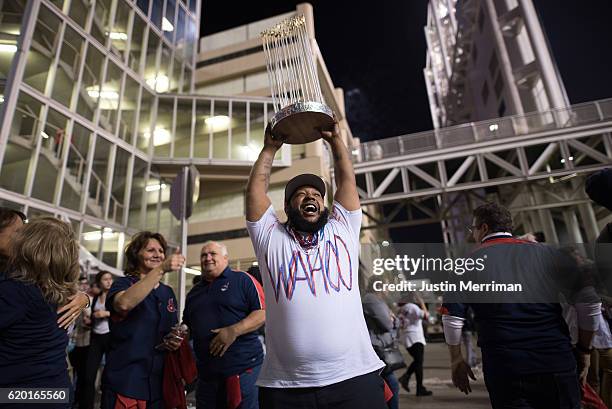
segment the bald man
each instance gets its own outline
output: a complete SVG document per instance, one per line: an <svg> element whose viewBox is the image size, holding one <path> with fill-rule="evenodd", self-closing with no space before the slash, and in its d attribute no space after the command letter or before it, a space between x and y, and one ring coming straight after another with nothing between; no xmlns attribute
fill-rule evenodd
<svg viewBox="0 0 612 409"><path fill-rule="evenodd" d="M224 244L210 241L204 244L201 251L202 280L188 293L183 319L190 329L194 345L199 375L199 379L196 394L196 404L198 408L219 408L232 407L244 409L258 409L258 390L255 384L263 359L263 350L256 331L265 321L265 304L262 286L252 276L245 272L232 270L229 266L227 249Z"/></svg>

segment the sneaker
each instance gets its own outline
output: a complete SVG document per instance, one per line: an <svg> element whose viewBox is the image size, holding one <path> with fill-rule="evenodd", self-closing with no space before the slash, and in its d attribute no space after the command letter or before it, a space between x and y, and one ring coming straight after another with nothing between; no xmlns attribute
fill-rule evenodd
<svg viewBox="0 0 612 409"><path fill-rule="evenodd" d="M416 396L430 396L434 393L432 391L428 390L424 387L416 391Z"/></svg>

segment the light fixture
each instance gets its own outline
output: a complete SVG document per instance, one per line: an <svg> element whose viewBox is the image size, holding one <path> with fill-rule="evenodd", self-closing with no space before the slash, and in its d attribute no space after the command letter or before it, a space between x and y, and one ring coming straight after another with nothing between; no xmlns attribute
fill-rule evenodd
<svg viewBox="0 0 612 409"><path fill-rule="evenodd" d="M448 14L448 8L446 6L442 5L440 5L439 9L440 17L441 19L445 18Z"/></svg>
<svg viewBox="0 0 612 409"><path fill-rule="evenodd" d="M86 88L88 94L91 98L96 99L98 98L110 100L118 100L119 96L118 92L111 90L106 89L104 90L100 90L99 87L94 85Z"/></svg>
<svg viewBox="0 0 612 409"><path fill-rule="evenodd" d="M147 85L148 85L157 92L167 92L169 89L169 78L165 75L162 74L155 77L150 78L146 80Z"/></svg>
<svg viewBox="0 0 612 409"><path fill-rule="evenodd" d="M154 146L164 145L171 141L171 135L170 131L164 128L160 127L156 127L153 133L153 142ZM151 138L151 133L147 131L143 133L143 137L147 139Z"/></svg>
<svg viewBox="0 0 612 409"><path fill-rule="evenodd" d="M170 21L164 17L163 16L162 23L162 29L163 31L170 32L174 31L174 27Z"/></svg>
<svg viewBox="0 0 612 409"><path fill-rule="evenodd" d="M161 183L159 184L147 185L144 189L148 192L152 192L162 190L167 188L167 186L165 183Z"/></svg>
<svg viewBox="0 0 612 409"><path fill-rule="evenodd" d="M196 268L185 267L184 269L185 273L195 275L200 275L202 274L200 270L194 269Z"/></svg>
<svg viewBox="0 0 612 409"><path fill-rule="evenodd" d="M574 159L574 157L573 156L569 156L568 159L569 161L573 161ZM563 157L560 161L563 165L566 162L564 158Z"/></svg>
<svg viewBox="0 0 612 409"><path fill-rule="evenodd" d="M112 40L117 40L126 41L128 40L128 36L127 33L119 32L107 32L106 35Z"/></svg>
<svg viewBox="0 0 612 409"><path fill-rule="evenodd" d="M4 103L4 95L0 94L0 104Z"/></svg>
<svg viewBox="0 0 612 409"><path fill-rule="evenodd" d="M205 124L214 132L222 131L227 129L229 125L230 121L229 117L225 115L217 115L215 116L209 117L205 119Z"/></svg>
<svg viewBox="0 0 612 409"><path fill-rule="evenodd" d="M41 136L45 139L49 139L49 135L44 131L41 131Z"/></svg>
<svg viewBox="0 0 612 409"><path fill-rule="evenodd" d="M0 43L0 52L15 53L17 50L17 46L14 44L12 44Z"/></svg>
<svg viewBox="0 0 612 409"><path fill-rule="evenodd" d="M489 131L493 132L498 130L499 127L498 124L492 124L490 125L489 126Z"/></svg>
<svg viewBox="0 0 612 409"><path fill-rule="evenodd" d="M107 227L103 229L103 232L97 231L88 232L83 234L83 239L86 241L94 241L102 239L100 238L107 239L111 239L115 237L116 235L111 228Z"/></svg>

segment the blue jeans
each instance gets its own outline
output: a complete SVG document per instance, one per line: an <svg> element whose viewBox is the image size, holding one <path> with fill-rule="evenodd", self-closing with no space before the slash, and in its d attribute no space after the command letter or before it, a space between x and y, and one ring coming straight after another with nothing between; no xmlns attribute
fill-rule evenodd
<svg viewBox="0 0 612 409"><path fill-rule="evenodd" d="M493 409L579 409L581 397L576 371L572 370L567 372L510 376L502 375L484 374L485 382L490 398Z"/></svg>
<svg viewBox="0 0 612 409"><path fill-rule="evenodd" d="M398 401L399 393L399 383L395 375L391 372L383 376L383 378L386 382L393 393L393 397L387 402L388 409L399 409L399 399Z"/></svg>
<svg viewBox="0 0 612 409"><path fill-rule="evenodd" d="M225 409L227 405L226 379L223 377L217 377L212 379L199 379L196 391L196 405L197 409ZM238 409L258 409L258 388L255 384L262 365L259 365L244 372L239 375L241 394L242 401Z"/></svg>

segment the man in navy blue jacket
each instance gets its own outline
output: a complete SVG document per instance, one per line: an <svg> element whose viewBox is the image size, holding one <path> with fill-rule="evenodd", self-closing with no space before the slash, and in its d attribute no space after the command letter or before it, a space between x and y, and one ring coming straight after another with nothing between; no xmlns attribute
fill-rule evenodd
<svg viewBox="0 0 612 409"><path fill-rule="evenodd" d="M600 311L600 303L593 289L576 274L568 278L566 273L579 271L572 260L548 246L512 238L512 219L508 210L494 203L487 203L475 209L473 221L470 231L475 242L480 244L470 257L485 257L485 275L500 282L511 277L523 277L531 287L542 284L541 288L550 295L539 300L520 301L520 295L514 301L510 297L491 303L471 303L479 333L478 343L482 351L484 377L493 408L547 409L580 408L580 384L586 380L592 338ZM461 354L460 337L468 304L448 303L443 306L444 333L451 355L452 380L455 386L467 395L471 390L468 377L476 379ZM563 318L560 304L553 301L552 295L558 296L557 288L576 306L579 331L578 344L573 349L568 328Z"/></svg>
<svg viewBox="0 0 612 409"><path fill-rule="evenodd" d="M198 408L225 408L258 409L258 394L255 384L263 359L263 350L256 331L265 322L265 304L263 290L259 282L247 273L233 270L229 267L227 248L222 243L208 242L202 246L201 254L202 280L191 290L187 296L183 319L190 329L197 361L199 379L196 394L196 403Z"/></svg>

